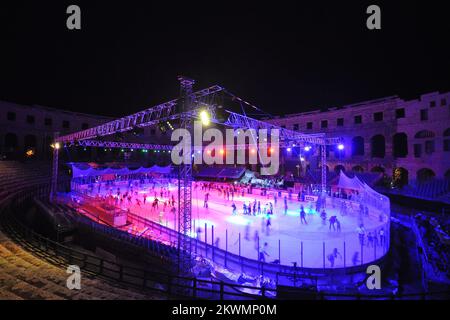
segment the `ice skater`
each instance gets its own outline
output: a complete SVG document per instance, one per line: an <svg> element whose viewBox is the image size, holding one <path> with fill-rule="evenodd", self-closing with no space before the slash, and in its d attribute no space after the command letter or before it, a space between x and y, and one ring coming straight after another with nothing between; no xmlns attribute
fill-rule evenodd
<svg viewBox="0 0 450 320"><path fill-rule="evenodd" d="M232 205L232 215L235 216L237 211L237 208L234 202Z"/></svg>
<svg viewBox="0 0 450 320"><path fill-rule="evenodd" d="M286 196L284 199L284 215L287 215L288 208Z"/></svg>
<svg viewBox="0 0 450 320"><path fill-rule="evenodd" d="M357 229L360 245L362 246L364 245L365 231L364 227L361 223L358 229L357 227Z"/></svg>
<svg viewBox="0 0 450 320"><path fill-rule="evenodd" d="M257 230L255 230L253 239L254 241L255 248L258 250L259 234Z"/></svg>
<svg viewBox="0 0 450 320"><path fill-rule="evenodd" d="M320 216L322 220L322 225L326 225L327 214L326 214L325 210L322 210L321 214L320 215Z"/></svg>
<svg viewBox="0 0 450 320"><path fill-rule="evenodd" d="M355 252L353 255L352 260L353 266L354 266L358 265L360 261L359 258L359 252Z"/></svg>
<svg viewBox="0 0 450 320"><path fill-rule="evenodd" d="M329 219L329 229L330 231L332 227L334 232L335 230L336 232L336 229L335 224L337 219L336 216L331 216Z"/></svg>
<svg viewBox="0 0 450 320"><path fill-rule="evenodd" d="M268 245L268 244L269 243L265 242L263 247L261 249L260 247L259 254L259 261L265 262L266 260L266 256L268 257L270 256L267 251Z"/></svg>
<svg viewBox="0 0 450 320"><path fill-rule="evenodd" d="M269 215L267 218L266 225L266 235L269 236L271 223L271 219Z"/></svg>
<svg viewBox="0 0 450 320"><path fill-rule="evenodd" d="M301 224L307 224L306 217L306 213L305 213L303 205L302 205L300 209L300 218Z"/></svg>
<svg viewBox="0 0 450 320"><path fill-rule="evenodd" d="M248 222L245 228L245 240L251 240L249 239L250 233L250 224L251 226L250 222Z"/></svg>
<svg viewBox="0 0 450 320"><path fill-rule="evenodd" d="M384 228L382 228L380 229L378 235L379 233L380 242L380 246L383 247L385 243L385 239Z"/></svg>
<svg viewBox="0 0 450 320"><path fill-rule="evenodd" d="M368 232L367 237L367 246L369 247L373 247L374 242L373 237L373 236L372 232Z"/></svg>

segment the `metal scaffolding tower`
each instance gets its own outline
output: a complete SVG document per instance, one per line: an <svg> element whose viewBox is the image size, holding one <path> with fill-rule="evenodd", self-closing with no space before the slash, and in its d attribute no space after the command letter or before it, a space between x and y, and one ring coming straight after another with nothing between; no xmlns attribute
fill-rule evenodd
<svg viewBox="0 0 450 320"><path fill-rule="evenodd" d="M190 254L191 250L191 234L192 198L192 158L190 153L188 157L185 156L183 163L179 165L178 172L178 195L179 199L178 206L178 227L179 231L178 242L178 255L179 259L178 268L178 273L188 273L191 266L191 258ZM180 97L179 102L180 112L180 127L192 133L192 125L190 111L194 108L193 103L192 89L195 81L179 75L178 79L180 82ZM190 141L191 146L190 150L192 150L192 141Z"/></svg>

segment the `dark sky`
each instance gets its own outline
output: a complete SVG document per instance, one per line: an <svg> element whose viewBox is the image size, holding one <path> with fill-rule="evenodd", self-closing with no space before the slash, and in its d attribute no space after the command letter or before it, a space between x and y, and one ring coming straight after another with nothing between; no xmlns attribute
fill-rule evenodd
<svg viewBox="0 0 450 320"><path fill-rule="evenodd" d="M177 75L182 74L195 78L197 89L217 84L273 114L284 114L362 101L396 94L410 99L422 93L439 90L450 90L450 16L443 6L444 1L422 1L416 4L411 1L390 1L386 3L357 1L305 2L238 2L222 1L198 2L164 1L164 6L152 1L73 1L12 1L13 5L0 4L1 59L0 64L0 99L27 104L39 104L76 111L115 116L123 115L178 97ZM70 31L66 29L66 7L71 4L78 4L82 11L82 31ZM366 9L369 4L379 4L382 11L382 30L371 31L366 28Z"/></svg>

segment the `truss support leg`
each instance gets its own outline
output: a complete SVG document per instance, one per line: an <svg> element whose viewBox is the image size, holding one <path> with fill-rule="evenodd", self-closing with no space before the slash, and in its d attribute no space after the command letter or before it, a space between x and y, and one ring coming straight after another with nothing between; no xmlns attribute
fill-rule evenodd
<svg viewBox="0 0 450 320"><path fill-rule="evenodd" d="M321 190L322 194L326 193L327 175L327 170L326 151L326 145L322 145L320 146L321 160Z"/></svg>
<svg viewBox="0 0 450 320"><path fill-rule="evenodd" d="M59 148L54 147L53 150L52 174L51 179L51 186L49 198L49 199L52 203L56 197L57 193L58 178L58 174L59 154ZM54 137L55 139L59 136L56 132Z"/></svg>
<svg viewBox="0 0 450 320"><path fill-rule="evenodd" d="M191 266L191 257L190 253L191 245L191 231L192 201L192 158L189 154L188 163L184 163L179 166L178 177L178 193L179 197L178 216L179 239L178 244L178 272L180 275L189 273ZM181 114L180 121L180 127L192 133L192 127L191 118L188 114L193 108L192 89L195 81L184 77L178 77L181 86L180 103L180 110ZM191 143L191 151L192 149L192 140Z"/></svg>

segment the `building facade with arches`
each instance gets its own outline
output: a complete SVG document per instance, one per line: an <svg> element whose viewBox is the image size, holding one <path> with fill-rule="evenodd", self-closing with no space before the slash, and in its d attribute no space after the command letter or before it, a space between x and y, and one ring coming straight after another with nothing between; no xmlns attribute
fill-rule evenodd
<svg viewBox="0 0 450 320"><path fill-rule="evenodd" d="M425 180L432 177L443 178L450 178L450 92L445 93L433 92L412 100L405 100L395 96L348 105L309 112L288 115L268 120L273 124L304 133L314 133L323 132L331 136L341 136L344 140L344 150L329 150L327 163L330 170L336 171L343 168L347 171L368 172L382 172L389 176L400 175L402 180ZM286 154L283 158L286 165L298 162L306 157L300 152L300 157L298 153Z"/></svg>
<svg viewBox="0 0 450 320"><path fill-rule="evenodd" d="M100 116L67 111L43 106L35 105L31 106L8 102L4 101L0 101L0 154L8 159L20 159L24 157L27 151L32 150L34 158L45 160L51 158L51 146L55 132L59 132L61 135L66 134L84 129L106 122L112 118Z"/></svg>

